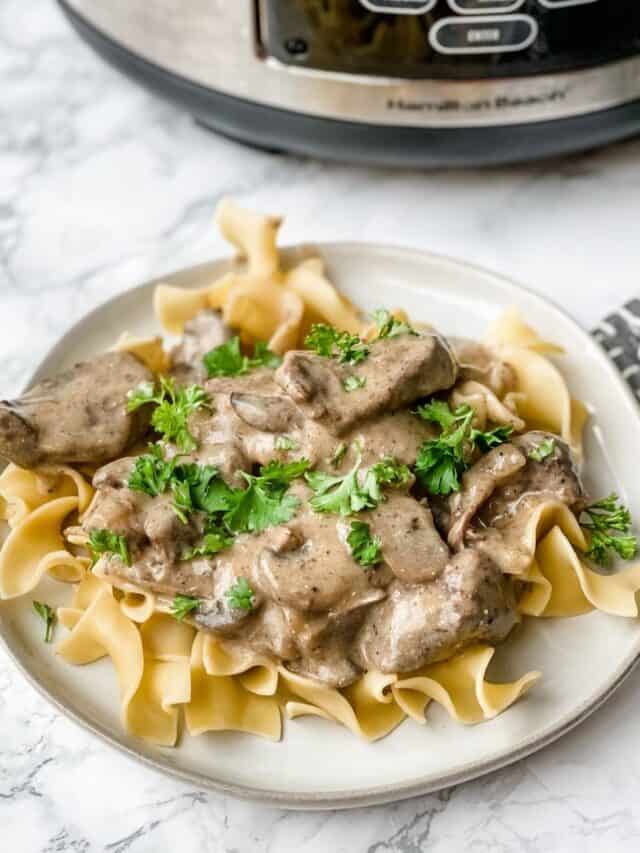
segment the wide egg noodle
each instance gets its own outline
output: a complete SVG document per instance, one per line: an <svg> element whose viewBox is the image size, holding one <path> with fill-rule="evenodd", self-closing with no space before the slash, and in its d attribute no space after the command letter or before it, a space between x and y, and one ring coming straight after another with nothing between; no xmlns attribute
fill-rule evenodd
<svg viewBox="0 0 640 853"><path fill-rule="evenodd" d="M367 673L357 682L343 692L317 681L296 674L281 666L279 671L283 689L280 694L287 713L291 718L305 714L311 714L335 720L359 736L371 741L383 737L395 728L404 718L404 713L396 705L391 696L385 695L385 689L393 683L395 676L385 676L378 673Z"/></svg>
<svg viewBox="0 0 640 853"><path fill-rule="evenodd" d="M219 731L232 730L253 733L276 741L280 739L282 725L279 705L276 697L258 695L245 689L234 676L214 676L207 673L204 667L203 651L205 637L202 633L198 633L193 644L191 659L191 699L185 707L185 718L187 729L193 736L208 731Z"/></svg>
<svg viewBox="0 0 640 853"><path fill-rule="evenodd" d="M66 551L61 531L65 519L78 508L78 497L64 497L46 503L34 510L10 532L0 551L0 598L7 599L27 594L35 588L45 573L50 572L59 579L69 582L80 580L85 575L85 562Z"/></svg>
<svg viewBox="0 0 640 853"><path fill-rule="evenodd" d="M525 428L525 422L517 415L517 407L518 395L510 394L508 399L501 401L490 388L477 381L470 380L455 386L449 397L450 406L455 409L464 404L471 406L476 412L474 423L477 429L484 430L489 422L496 424L510 426L517 432L522 432Z"/></svg>
<svg viewBox="0 0 640 853"><path fill-rule="evenodd" d="M100 652L110 657L116 671L120 689L122 714L126 724L128 706L140 686L144 665L142 641L139 632L135 626L122 612L110 589L106 585L97 589L94 598L70 632L56 647L56 653L69 664L82 665L95 661Z"/></svg>
<svg viewBox="0 0 640 853"><path fill-rule="evenodd" d="M208 286L193 291L162 284L157 287L154 296L154 309L163 327L170 333L181 334L185 324L203 309L210 308L221 311L226 324L238 331L244 343L259 340L267 341L273 351L280 354L297 347L311 322L328 322L343 330L357 333L361 327L358 313L326 278L322 261L318 258L308 258L289 271L282 270L276 244L279 219L245 211L229 200L222 200L215 215L223 235L240 251L240 258L246 261L245 271L232 270Z"/></svg>
<svg viewBox="0 0 640 853"><path fill-rule="evenodd" d="M518 413L526 422L528 428L545 430L558 434L569 444L579 458L582 453L582 430L588 414L586 408L578 401L574 401L571 397L565 380L557 368L547 359L538 353L523 347L507 346L500 350L501 357L515 370L517 377L517 390L522 396L518 400Z"/></svg>
<svg viewBox="0 0 640 853"><path fill-rule="evenodd" d="M477 645L468 648L449 661L430 665L409 677L398 679L391 687L395 700L400 708L410 717L421 724L425 724L425 711L430 701L435 701L442 705L452 718L463 724L475 724L496 717L530 689L541 676L538 672L529 672L516 681L502 684L487 681L485 676L495 650L490 646Z"/></svg>
<svg viewBox="0 0 640 853"><path fill-rule="evenodd" d="M58 609L58 619L71 633L56 646L56 653L72 665L86 665L107 656L111 659L117 674L121 698L121 712L126 731L158 745L173 746L178 737L179 707L190 700L190 645L194 630L175 622L177 629L164 623L162 615L147 622L142 631L124 614L109 584L91 574L76 588L70 607Z"/></svg>
<svg viewBox="0 0 640 853"><path fill-rule="evenodd" d="M136 337L125 331L119 337L114 347L116 352L126 352L132 354L155 374L162 374L167 372L169 368L169 358L163 347L161 336L156 336L145 338Z"/></svg>
<svg viewBox="0 0 640 853"><path fill-rule="evenodd" d="M249 650L223 643L211 635L205 635L203 641L203 663L205 671L211 676L237 676L243 687L251 692L265 696L273 696L276 692L278 685L278 667L272 660Z"/></svg>
<svg viewBox="0 0 640 853"><path fill-rule="evenodd" d="M309 312L339 329L355 334L361 333L362 325L357 313L353 308L336 289L327 278L324 272L324 265L320 259L312 258L303 262L286 274L285 281L285 287L297 294L301 299Z"/></svg>
<svg viewBox="0 0 640 853"><path fill-rule="evenodd" d="M249 340L267 340L270 350L283 355L287 350L295 349L299 338L304 312L304 304L297 294L284 288L282 284L267 279L261 280L246 275L230 292L223 308L223 321L232 328L239 329Z"/></svg>
<svg viewBox="0 0 640 853"><path fill-rule="evenodd" d="M594 572L581 561L574 548L560 527L554 526L538 545L535 558L525 578L529 585L519 602L519 609L522 614L540 617L570 617L584 614L596 609L617 616L633 618L638 616L637 594L640 589L640 564L614 574L605 575Z"/></svg>
<svg viewBox="0 0 640 853"><path fill-rule="evenodd" d="M484 342L491 347L515 346L524 347L540 354L564 354L565 350L560 346L552 342L542 339L534 329L524 322L518 310L513 306L505 309L502 313L489 327L485 335Z"/></svg>
<svg viewBox="0 0 640 853"><path fill-rule="evenodd" d="M249 275L262 279L268 279L277 275L280 267L277 246L277 235L283 218L260 214L244 209L228 197L219 202L215 215L216 223L225 239L236 248L241 259L246 261Z"/></svg>
<svg viewBox="0 0 640 853"><path fill-rule="evenodd" d="M109 567L112 557L103 555L93 568L93 573L114 587L114 593L124 614L135 623L144 623L154 615L157 607L156 595L151 590L146 590L132 583L110 575Z"/></svg>
<svg viewBox="0 0 640 853"><path fill-rule="evenodd" d="M60 498L76 496L78 500L78 511L80 515L86 511L94 494L93 488L81 474L69 466L59 465L41 466L32 470L24 469L10 462L0 476L1 518L7 521L10 527L14 527L21 523L29 514L42 505Z"/></svg>

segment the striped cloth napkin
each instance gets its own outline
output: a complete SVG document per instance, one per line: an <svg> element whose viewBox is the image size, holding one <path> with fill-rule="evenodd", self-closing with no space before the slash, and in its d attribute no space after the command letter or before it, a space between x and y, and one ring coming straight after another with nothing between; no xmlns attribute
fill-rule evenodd
<svg viewBox="0 0 640 853"><path fill-rule="evenodd" d="M593 336L600 344L618 368L632 389L636 397L640 400L640 299L633 299L604 319L593 332Z"/></svg>

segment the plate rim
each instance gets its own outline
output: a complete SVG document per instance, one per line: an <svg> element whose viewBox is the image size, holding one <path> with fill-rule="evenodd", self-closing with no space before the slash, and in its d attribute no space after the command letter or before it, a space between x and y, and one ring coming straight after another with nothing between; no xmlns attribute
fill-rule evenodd
<svg viewBox="0 0 640 853"><path fill-rule="evenodd" d="M582 703L576 710L514 748L492 759L476 761L463 769L430 781L426 779L351 790L340 793L275 791L217 780L197 771L184 770L168 762L147 755L124 743L99 723L80 712L68 707L31 672L21 651L5 634L4 626L0 620L0 641L9 658L31 686L60 713L82 729L136 762L166 776L222 794L274 807L301 810L349 809L401 801L467 782L506 767L552 744L584 721L610 698L640 662L640 636L598 693ZM363 241L318 241L281 246L280 253L286 257L306 256L310 248L331 253L357 251L365 254L394 253L419 262L424 260L455 267L461 272L468 271L483 276L506 291L522 291L542 308L554 312L571 325L575 333L608 371L611 380L633 409L637 407L637 402L630 388L607 355L566 309L518 281L480 265L443 254L390 243L370 243ZM150 279L123 290L100 302L70 325L42 357L24 385L25 389L45 375L47 363L65 349L69 341L75 339L85 323L122 298L163 283L217 273L234 264L233 258L219 258L179 269Z"/></svg>

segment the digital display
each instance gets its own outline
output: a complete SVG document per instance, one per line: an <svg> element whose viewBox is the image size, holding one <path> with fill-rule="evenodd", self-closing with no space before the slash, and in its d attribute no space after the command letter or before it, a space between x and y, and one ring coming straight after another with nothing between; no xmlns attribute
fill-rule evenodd
<svg viewBox="0 0 640 853"><path fill-rule="evenodd" d="M632 0L436 0L259 0L261 38L266 53L285 63L324 70L412 78L440 78L461 79L528 75L588 67L640 52L640 1Z"/></svg>

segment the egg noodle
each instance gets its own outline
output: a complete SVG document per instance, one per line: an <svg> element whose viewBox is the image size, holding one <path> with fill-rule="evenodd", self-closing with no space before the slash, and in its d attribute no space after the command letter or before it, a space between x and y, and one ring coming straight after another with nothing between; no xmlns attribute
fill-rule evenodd
<svg viewBox="0 0 640 853"><path fill-rule="evenodd" d="M83 473L65 465L25 470L10 463L0 477L0 514L10 529L0 553L0 598L9 599L31 594L45 574L71 587L68 605L57 609L58 622L67 632L54 651L69 664L84 665L109 656L117 673L123 723L129 733L162 745L175 745L183 709L186 728L192 736L209 731L240 730L278 740L282 732L282 711L290 719L309 714L339 723L367 740L381 739L408 716L422 725L430 702L437 702L460 723L473 724L496 717L532 687L541 675L532 671L511 683L493 683L485 677L495 649L477 644L450 659L402 676L369 671L350 687L339 690L293 673L266 657L246 651L229 650L218 638L173 618L155 595L123 581L116 586L96 576L76 525L91 503L93 489ZM165 332L180 335L186 323L205 307L220 310L226 324L237 331L244 343L267 339L271 350L281 354L300 345L312 322L323 322L366 337L367 329L356 308L331 285L320 257L307 257L291 268L284 268L275 244L281 219L248 212L226 199L218 208L217 221L223 235L238 250L238 258L225 275L198 291L159 284L154 295L155 312ZM576 550L587 548L585 536L573 513L564 504L550 500L536 506L521 534L520 548L529 564L499 566L522 582L519 612L528 617L570 617L597 609L616 616L637 618L636 592L640 589L640 565L613 575L600 575L584 565ZM449 394L453 406L467 402L476 410L481 427L486 422L548 430L561 436L579 457L586 408L572 397L558 368L547 358L562 349L543 340L510 309L489 329L484 343L514 368L517 388L507 393L476 381L459 382ZM115 346L133 353L157 373L168 366L161 338L137 339L125 334Z"/></svg>

